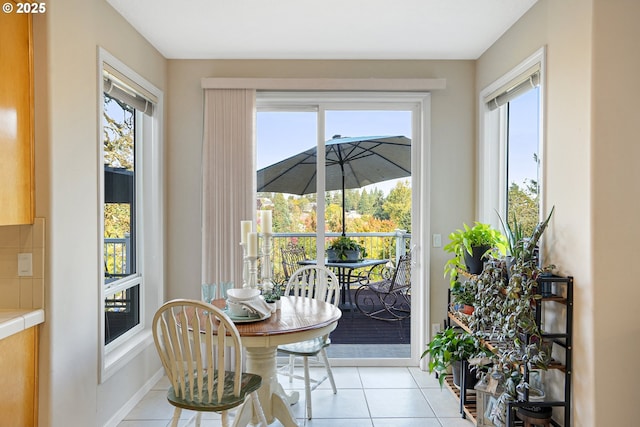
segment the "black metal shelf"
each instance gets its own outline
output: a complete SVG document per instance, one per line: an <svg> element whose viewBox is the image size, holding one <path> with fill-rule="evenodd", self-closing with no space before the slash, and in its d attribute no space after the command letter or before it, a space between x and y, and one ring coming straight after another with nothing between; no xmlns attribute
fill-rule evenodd
<svg viewBox="0 0 640 427"><path fill-rule="evenodd" d="M564 423L562 424L552 418L551 422L555 427L571 426L571 415L572 353L573 348L572 341L573 319L573 277L547 276L538 277L538 283L540 288L547 284L552 292L543 296L543 298L535 302L535 316L537 325L543 330L545 325L543 318L546 305L555 303L566 306L566 312L563 332L542 333L543 338L551 338L555 344L564 351L564 364L553 359L547 369L554 369L563 373L565 377L564 382L564 395L562 400L535 402L535 406L546 407L559 407L564 409ZM466 390L464 374L466 369L463 363L461 386L459 390L452 386L448 387L460 400L460 412L463 418L468 418L476 425L477 396L474 390ZM451 296L449 291L448 300L447 318L445 320L445 327L454 324L468 332L472 332L462 317L451 311ZM531 406L531 402L510 402L507 406L507 425L511 427L516 426L515 413L517 407ZM484 342L485 346L493 351L499 351L500 343L495 341ZM524 374L528 376L527 368Z"/></svg>

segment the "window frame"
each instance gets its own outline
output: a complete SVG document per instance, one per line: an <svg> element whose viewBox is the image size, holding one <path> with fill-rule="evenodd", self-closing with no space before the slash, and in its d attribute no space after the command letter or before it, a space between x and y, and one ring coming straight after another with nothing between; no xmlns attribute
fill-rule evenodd
<svg viewBox="0 0 640 427"><path fill-rule="evenodd" d="M146 348L154 343L151 331L151 318L164 299L164 274L162 268L147 268L150 264L164 266L163 199L162 178L163 174L162 133L163 107L163 92L104 49L99 47L98 56L98 175L99 186L98 205L98 264L99 268L98 315L99 332L98 337L100 383L104 382ZM137 273L120 279L105 285L104 252L104 169L103 132L104 94L103 70L115 70L155 97L157 101L152 114L148 115L136 110L135 138L136 162L135 169L136 181L135 201L136 205L135 214L137 240L136 245ZM108 344L105 344L105 297L115 291L130 288L139 285L139 323L135 326Z"/></svg>
<svg viewBox="0 0 640 427"><path fill-rule="evenodd" d="M479 126L479 134L477 164L477 190L478 198L476 215L479 221L491 224L497 229L501 229L498 214L502 217L506 217L508 187L507 183L508 113L506 104L494 110L488 108L486 102L488 96L522 76L527 71L539 64L539 94L538 153L540 160L538 181L539 187L539 214L545 211L544 202L544 175L545 115L544 102L546 79L545 71L546 55L546 48L542 47L515 67L481 91L478 98Z"/></svg>

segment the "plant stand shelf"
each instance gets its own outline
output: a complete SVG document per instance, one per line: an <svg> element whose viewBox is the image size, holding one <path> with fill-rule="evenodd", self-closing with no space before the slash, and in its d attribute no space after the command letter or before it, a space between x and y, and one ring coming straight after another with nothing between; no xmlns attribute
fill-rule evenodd
<svg viewBox="0 0 640 427"><path fill-rule="evenodd" d="M552 321L554 325L546 321L544 314L545 306L557 304L564 306L564 322L560 322L561 332L553 333L543 333L543 337L553 340L554 346L558 351L561 360L552 359L548 366L548 370L558 370L564 375L564 385L563 396L562 400L538 402L535 406L546 406L560 408L564 419L562 424L554 419L550 420L552 425L558 427L571 425L571 391L572 359L573 299L573 277L544 276L538 278L539 286L546 285L551 291L533 305L536 317L536 322L543 330L551 328L559 323L557 320ZM492 424L478 423L478 392L472 389L462 390L453 384L453 379L450 375L445 377L445 383L447 387L460 401L460 412L462 417L470 419L474 424L483 426ZM468 332L473 333L467 324L466 316L451 310L451 295L449 291L447 317L445 321L445 327L456 326ZM521 421L515 419L515 412L518 407L532 405L528 402L512 402L507 405L507 426L511 427L523 425ZM483 341L484 346L494 352L500 352L501 343L497 341Z"/></svg>
<svg viewBox="0 0 640 427"><path fill-rule="evenodd" d="M476 394L474 390L466 390L465 402L461 401L461 414L463 418L467 418L475 424L477 424L477 409ZM454 385L453 380L453 375L446 375L445 378L445 384L448 389L459 399L461 399L461 389Z"/></svg>

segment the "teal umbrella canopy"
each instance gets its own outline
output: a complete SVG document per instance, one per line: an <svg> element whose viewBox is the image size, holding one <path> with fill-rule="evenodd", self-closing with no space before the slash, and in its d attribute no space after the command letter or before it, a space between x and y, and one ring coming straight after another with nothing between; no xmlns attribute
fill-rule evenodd
<svg viewBox="0 0 640 427"><path fill-rule="evenodd" d="M341 190L343 199L343 235L345 231L344 190L357 188L376 183L411 175L411 140L404 136L380 136L342 137L336 136L325 143L326 190ZM317 162L317 147L314 147L259 170L257 174L257 192L272 192L302 195L316 193Z"/></svg>

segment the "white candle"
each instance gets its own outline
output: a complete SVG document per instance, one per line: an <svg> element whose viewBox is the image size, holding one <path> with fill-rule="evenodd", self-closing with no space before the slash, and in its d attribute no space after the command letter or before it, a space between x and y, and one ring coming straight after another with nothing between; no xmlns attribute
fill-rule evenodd
<svg viewBox="0 0 640 427"><path fill-rule="evenodd" d="M272 233L272 211L270 210L261 210L261 214L262 230L263 233L270 234Z"/></svg>
<svg viewBox="0 0 640 427"><path fill-rule="evenodd" d="M241 243L246 244L247 242L247 236L252 230L252 221L247 220L243 220L242 222L241 220Z"/></svg>
<svg viewBox="0 0 640 427"><path fill-rule="evenodd" d="M249 232L247 236L247 255L251 257L256 257L257 255L258 241L256 232Z"/></svg>

